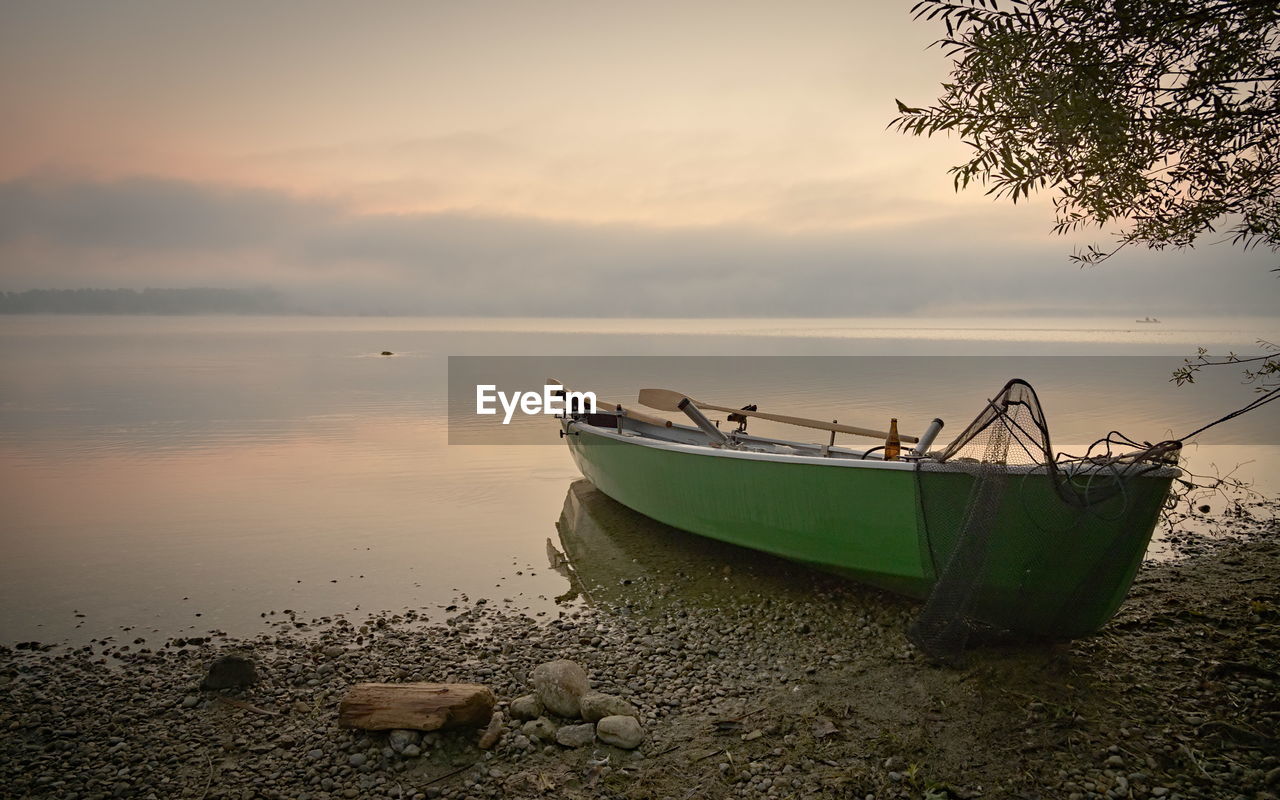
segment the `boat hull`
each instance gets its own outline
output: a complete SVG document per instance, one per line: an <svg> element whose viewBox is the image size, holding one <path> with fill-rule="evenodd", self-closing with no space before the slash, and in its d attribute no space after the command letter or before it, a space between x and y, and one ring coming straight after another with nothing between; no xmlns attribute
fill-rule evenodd
<svg viewBox="0 0 1280 800"><path fill-rule="evenodd" d="M927 597L951 558L976 477L966 470L916 470L911 464L755 458L709 448L656 446L646 440L574 423L566 439L581 473L607 496L651 518L686 531L802 562L917 599ZM1043 472L1013 476L993 520L974 581L971 617L998 627L1029 634L1068 637L1094 632L1112 616L1126 594L1147 547L1174 473L1166 468L1159 477L1134 477L1123 493L1081 512L1064 504Z"/></svg>

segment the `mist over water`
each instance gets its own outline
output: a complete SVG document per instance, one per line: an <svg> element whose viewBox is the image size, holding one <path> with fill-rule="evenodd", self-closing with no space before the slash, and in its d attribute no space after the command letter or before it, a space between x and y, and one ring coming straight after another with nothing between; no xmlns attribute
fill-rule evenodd
<svg viewBox="0 0 1280 800"><path fill-rule="evenodd" d="M673 388L725 405L755 402L776 411L880 426L892 413L905 421L943 416L957 433L1006 378L1025 372L1042 395L1051 427L1061 417L1060 448L1083 444L1096 422L1148 440L1184 431L1210 408L1224 413L1250 399L1235 367L1208 374L1195 386L1176 389L1167 373L1198 346L1243 353L1276 328L1272 320L1208 319L1140 326L1131 320L821 319L676 320L148 317L13 317L0 320L0 543L0 640L78 641L135 627L138 634L197 635L216 629L239 635L259 630L264 612L292 609L305 616L414 607L439 615L460 594L554 615L567 581L546 567L545 547L576 471L564 447L448 446L448 356L567 356L649 357L654 374L602 369L599 374L558 375L631 401L644 384ZM1279 448L1265 442L1278 428L1274 406L1222 428L1223 438L1188 451L1194 469L1236 466L1263 489L1275 490ZM775 370L697 372L703 357L736 358L780 355ZM964 387L935 374L939 364L978 363L997 380ZM819 356L859 356L850 363L887 365L866 376L825 373ZM1080 374L1036 365L1039 355L1082 366ZM662 374L674 356L689 369ZM1093 360L1114 370L1085 369Z"/></svg>

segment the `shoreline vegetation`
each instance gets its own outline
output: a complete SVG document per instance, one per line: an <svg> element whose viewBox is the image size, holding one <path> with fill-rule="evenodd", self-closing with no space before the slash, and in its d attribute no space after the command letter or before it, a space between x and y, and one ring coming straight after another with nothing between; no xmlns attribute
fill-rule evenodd
<svg viewBox="0 0 1280 800"><path fill-rule="evenodd" d="M425 623L416 609L309 619L285 611L257 638L196 637L159 642L99 640L83 645L0 647L0 795L7 797L110 798L626 798L1239 798L1274 800L1280 793L1280 674L1280 546L1275 499L1235 508L1225 538L1182 529L1170 538L1180 558L1144 565L1121 611L1098 635L1069 643L986 641L971 650L963 669L929 665L905 637L919 604L650 525L643 542L610 533L644 527L640 518L579 481L570 493L559 526L566 559L549 540L549 557L573 584L560 617L536 619L484 598L460 598L445 624ZM440 731L410 736L338 728L338 703L354 684L366 682L466 682L490 687L504 718L487 732L494 746L480 750L481 729ZM544 723L525 722L518 698L529 693L538 666L563 658L582 665L594 689L632 704L645 734L633 751L580 737L569 747L556 741L555 728L577 722L548 714ZM253 662L257 681L241 689L200 690L210 663L231 654Z"/></svg>

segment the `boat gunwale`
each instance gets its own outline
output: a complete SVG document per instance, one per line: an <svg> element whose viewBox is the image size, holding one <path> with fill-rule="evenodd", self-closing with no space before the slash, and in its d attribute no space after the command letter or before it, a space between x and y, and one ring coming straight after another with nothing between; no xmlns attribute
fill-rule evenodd
<svg viewBox="0 0 1280 800"><path fill-rule="evenodd" d="M583 428L590 434L615 441L692 455L789 464L902 471L916 471L918 467L927 472L948 473L967 473L979 465L975 462L938 462L925 459L894 461L841 457L828 457L740 450L664 440L636 431L621 434L615 429L592 425L580 419L562 418L561 422L566 431L571 427ZM1070 476L1094 476L1106 469L1106 465L1084 462L1071 462L1057 467L1064 474ZM1182 470L1174 465L1152 465L1152 469L1142 472L1140 477L1157 479L1174 478L1182 476ZM1029 465L1004 465L1006 472L1013 475L1049 474L1044 464ZM798 446L814 448L822 446L809 443L793 442ZM780 444L787 444L782 440L775 440Z"/></svg>

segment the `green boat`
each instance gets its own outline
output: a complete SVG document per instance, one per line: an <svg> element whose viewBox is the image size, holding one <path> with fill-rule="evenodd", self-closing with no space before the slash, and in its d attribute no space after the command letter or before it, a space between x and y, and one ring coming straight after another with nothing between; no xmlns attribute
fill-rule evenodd
<svg viewBox="0 0 1280 800"><path fill-rule="evenodd" d="M644 390L640 401L656 408L683 411L695 424L679 424L618 404L595 413L570 413L561 418L562 433L583 476L609 497L642 514L679 529L787 558L927 601L912 635L928 649L948 651L976 625L1058 639L1093 633L1112 616L1124 598L1142 560L1175 476L1178 442L1143 445L1128 453L1114 453L1115 437L1100 441L1102 451L1075 458L1054 457L1036 394L1024 381L1010 381L965 431L946 448L930 449L943 422L937 419L921 437L899 437L914 448L886 459L884 445L863 450L833 445L787 441L746 433L746 419L757 417L820 429L881 437L883 432L705 403L663 390ZM726 410L739 429L726 432L705 417L703 410Z"/></svg>

